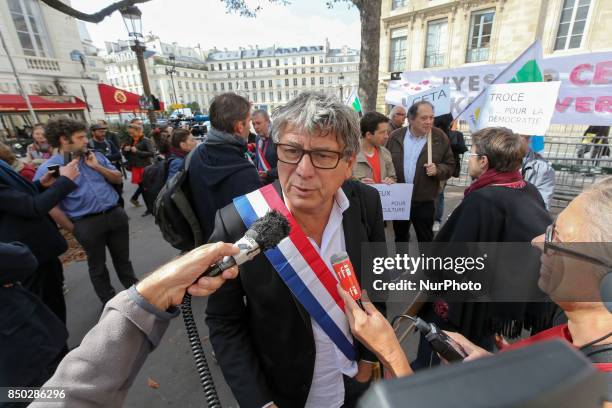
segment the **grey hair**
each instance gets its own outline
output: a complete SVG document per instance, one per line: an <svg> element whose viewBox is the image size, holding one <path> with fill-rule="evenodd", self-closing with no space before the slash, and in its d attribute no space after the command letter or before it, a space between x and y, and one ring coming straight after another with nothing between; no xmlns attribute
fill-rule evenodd
<svg viewBox="0 0 612 408"><path fill-rule="evenodd" d="M391 117L400 109L402 109L407 112L407 109L402 105L395 105L391 110L389 116Z"/></svg>
<svg viewBox="0 0 612 408"><path fill-rule="evenodd" d="M581 195L585 198L584 202L585 210L585 225L588 230L592 242L603 242L608 243L612 242L612 208L612 176L603 178L603 179L587 187Z"/></svg>
<svg viewBox="0 0 612 408"><path fill-rule="evenodd" d="M319 134L323 136L333 134L340 145L344 145L343 153L347 157L357 154L359 150L360 131L357 113L334 97L330 97L322 93L312 92L303 92L285 105L275 109L272 115L273 120L271 130L272 140L279 144L281 135L289 130L304 131L310 135Z"/></svg>
<svg viewBox="0 0 612 408"><path fill-rule="evenodd" d="M428 101L424 100L422 100L415 103L408 109L407 113L408 119L413 120L416 118L418 112L418 108L423 105L428 105L434 112L434 107L432 103Z"/></svg>
<svg viewBox="0 0 612 408"><path fill-rule="evenodd" d="M259 115L263 116L263 117L266 121L270 121L270 119L269 115L267 111L262 109L257 109L252 112L251 117L253 117Z"/></svg>

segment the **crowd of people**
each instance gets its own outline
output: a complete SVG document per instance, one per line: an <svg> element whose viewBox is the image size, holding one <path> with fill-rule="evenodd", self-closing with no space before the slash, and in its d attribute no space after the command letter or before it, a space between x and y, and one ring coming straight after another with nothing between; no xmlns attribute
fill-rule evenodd
<svg viewBox="0 0 612 408"><path fill-rule="evenodd" d="M473 133L469 150L452 117L437 116L428 101L393 108L388 117L378 112L357 113L332 97L306 91L273 113L252 110L248 100L232 92L216 96L209 109L211 128L203 142L198 143L188 129L156 128L146 137L141 119L132 120L128 126L129 140L121 141L103 121L90 125L68 118L51 119L45 126L35 126L26 162L16 159L11 150L0 144L0 255L6 260L0 268L2 325L0 386L68 387L66 405L120 406L145 357L157 346L185 293L207 297L206 322L218 364L239 405L245 407L303 406L312 407L353 407L374 379L378 361L393 376L407 376L441 362L422 336L416 360L409 363L387 318L385 302L364 300L362 307L337 285L330 258L342 250L349 255L359 282L370 272L360 262L363 243L385 242L390 234L398 244L416 237L418 242L530 242L542 250L541 269L533 278L554 303L462 303L447 301L443 294L426 300L417 315L441 327L466 350L469 360L551 338L561 338L575 347L609 347L612 330L612 314L605 307L605 299L596 296L583 303L571 294L599 293L600 281L612 270L610 252L598 258L580 252L564 253L557 245L564 242L610 242L612 179L604 179L578 195L554 222L550 212L555 170L529 147L529 135L518 135L506 128L486 128ZM225 256L239 252L233 244L204 245L187 253L138 282L130 256L129 222L122 199L125 170L129 171L136 190L127 202L137 208L143 195L148 216L156 205L147 198L149 169L160 162L166 183L186 171L184 186L201 229L203 242L237 242L248 228L248 221L272 208L288 216L292 234L274 254L266 253L215 278L199 277L203 269ZM59 257L68 247L57 226L73 234L86 253L91 283L104 308L102 318L77 348L68 353L63 270ZM412 183L409 221L394 221L386 233L379 193L370 184ZM464 153L467 157L467 172L472 181L459 205L443 221L444 189L448 179L459 176ZM118 293L111 284L106 259L107 248L124 291ZM600 371L612 372L612 361L595 361ZM533 336L508 346L504 340L522 337L527 330ZM558 275L560 286L549 282Z"/></svg>

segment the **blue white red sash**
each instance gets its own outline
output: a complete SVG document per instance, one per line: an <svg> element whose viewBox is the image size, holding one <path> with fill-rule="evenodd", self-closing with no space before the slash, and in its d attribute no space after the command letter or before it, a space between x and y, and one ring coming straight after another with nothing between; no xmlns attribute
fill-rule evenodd
<svg viewBox="0 0 612 408"><path fill-rule="evenodd" d="M258 170L263 171L269 171L271 167L270 166L265 157L265 149L262 149L264 142L264 140L260 138L257 142L256 149Z"/></svg>
<svg viewBox="0 0 612 408"><path fill-rule="evenodd" d="M336 345L346 359L353 361L357 358L347 318L344 313L344 304L337 292L337 280L291 214L272 184L270 184L260 189L234 199L234 204L243 221L247 227L272 209L277 210L287 217L290 223L291 229L290 235L281 241L278 246L265 252L266 256L287 286L302 305Z"/></svg>

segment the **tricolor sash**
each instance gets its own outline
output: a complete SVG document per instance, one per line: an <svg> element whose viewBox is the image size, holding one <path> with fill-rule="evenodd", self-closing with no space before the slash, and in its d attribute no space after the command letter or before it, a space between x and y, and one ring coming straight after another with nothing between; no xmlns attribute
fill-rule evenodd
<svg viewBox="0 0 612 408"><path fill-rule="evenodd" d="M302 305L330 338L346 359L353 361L357 358L347 318L344 313L344 304L337 292L337 282L331 271L295 220L277 192L272 183L246 195L234 198L234 204L247 228L258 219L273 209L283 214L289 221L291 228L289 236L282 240L278 246L265 252L266 256L283 281Z"/></svg>
<svg viewBox="0 0 612 408"><path fill-rule="evenodd" d="M270 170L270 166L265 157L265 152L262 148L264 140L260 138L256 146L256 149L258 160L257 159L258 170L262 171L266 171L266 172Z"/></svg>

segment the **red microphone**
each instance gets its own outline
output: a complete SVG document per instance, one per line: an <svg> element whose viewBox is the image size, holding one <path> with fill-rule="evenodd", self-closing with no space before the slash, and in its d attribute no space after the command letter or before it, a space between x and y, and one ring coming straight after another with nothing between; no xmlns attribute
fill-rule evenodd
<svg viewBox="0 0 612 408"><path fill-rule="evenodd" d="M361 291L359 283L355 274L353 266L346 252L339 252L334 254L329 258L341 286L344 290L350 294L352 298L356 301L361 308L363 308L361 301Z"/></svg>

